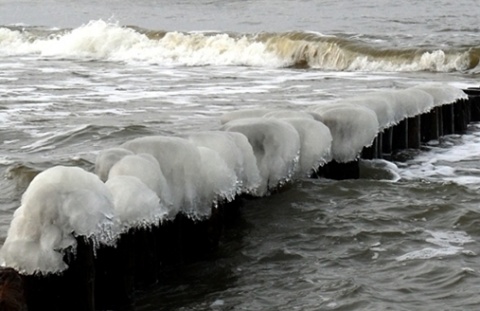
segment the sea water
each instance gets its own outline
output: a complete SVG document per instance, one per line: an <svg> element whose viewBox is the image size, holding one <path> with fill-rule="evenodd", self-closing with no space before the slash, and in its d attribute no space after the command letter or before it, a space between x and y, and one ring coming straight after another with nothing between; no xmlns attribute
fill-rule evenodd
<svg viewBox="0 0 480 311"><path fill-rule="evenodd" d="M461 87L479 86L479 7L476 1L285 1L60 1L43 1L1 1L0 10L0 245L5 239L7 231L22 194L35 174L54 165L78 166L91 171L98 152L137 137L152 135L178 136L202 130L218 130L222 113L248 108L304 110L313 105L383 90L402 89L424 83L439 82ZM245 202L241 219L208 260L197 262L165 276L158 286L139 297L138 310L476 310L480 304L478 296L480 223L478 125L472 124L464 136L451 135L430 143L421 150L404 152L402 163L370 163L377 171L366 170L360 180L339 181L303 179L271 197Z"/></svg>

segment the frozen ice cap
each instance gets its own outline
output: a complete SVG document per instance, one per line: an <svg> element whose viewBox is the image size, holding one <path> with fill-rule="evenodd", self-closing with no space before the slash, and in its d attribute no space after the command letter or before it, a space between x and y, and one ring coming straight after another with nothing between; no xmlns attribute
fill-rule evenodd
<svg viewBox="0 0 480 311"><path fill-rule="evenodd" d="M239 133L220 131L206 131L204 132L200 132L188 134L186 138L193 142L197 147L206 147L216 151L225 163L227 167L233 169L236 175L237 183L237 194L248 193L259 186L260 178L253 151L246 137Z"/></svg>
<svg viewBox="0 0 480 311"><path fill-rule="evenodd" d="M331 154L332 136L328 127L321 122L312 119L298 118L286 118L282 120L293 126L298 132L300 140L300 154L298 171L301 176L308 176L313 172L317 170L318 168L331 160Z"/></svg>
<svg viewBox="0 0 480 311"><path fill-rule="evenodd" d="M300 148L300 140L299 135L293 126L288 123L278 119L258 118L247 118L245 119L238 119L228 122L223 126L223 130L242 133L247 137L249 142L253 149L262 182L258 190L258 195L267 195L269 191L278 187L291 180L296 170L298 163Z"/></svg>
<svg viewBox="0 0 480 311"><path fill-rule="evenodd" d="M186 139L178 137L156 136L147 136L128 141L121 146L138 154L143 153L151 154L159 163L172 195L172 201L173 205L169 216L174 217L177 213L181 211L194 218L201 218L210 215L211 209L206 210L206 207L201 205L200 199L203 195L201 192L203 188L204 177L203 173L201 155L198 149L193 143Z"/></svg>
<svg viewBox="0 0 480 311"><path fill-rule="evenodd" d="M322 121L330 130L333 139L332 144L332 158L340 163L352 161L357 158L364 147L371 145L379 131L379 124L376 114L370 109L356 105L348 104L331 104L327 106L320 106L314 110L321 115Z"/></svg>
<svg viewBox="0 0 480 311"><path fill-rule="evenodd" d="M220 121L223 125L224 124L237 119L254 118L261 117L268 113L272 111L273 110L265 109L247 109L243 110L238 110L226 113L221 116Z"/></svg>
<svg viewBox="0 0 480 311"><path fill-rule="evenodd" d="M172 195L168 184L165 178L158 162L151 154L142 153L140 154L133 154L125 156L112 166L108 176L108 180L116 176L125 176L125 175L137 177L142 182L153 191L154 191L161 200L165 207L171 208L172 204Z"/></svg>
<svg viewBox="0 0 480 311"><path fill-rule="evenodd" d="M164 219L168 213L167 208L161 204L160 199L153 190L148 187L137 177L125 175L118 175L112 177L107 180L106 185L112 193L115 212L115 215L119 221L123 231L127 231L133 227L148 227L154 225L158 225L160 221Z"/></svg>
<svg viewBox="0 0 480 311"><path fill-rule="evenodd" d="M453 86L446 84L441 84L435 83L437 84L427 84L415 86L415 87L411 89L418 89L428 93L433 97L434 101L434 106L440 106L453 103L460 99L468 99L468 95L462 90Z"/></svg>
<svg viewBox="0 0 480 311"><path fill-rule="evenodd" d="M109 172L112 166L126 155L132 155L133 152L123 148L110 148L101 151L97 156L95 166L94 172L99 176L101 180L105 182L107 180Z"/></svg>
<svg viewBox="0 0 480 311"><path fill-rule="evenodd" d="M58 166L46 170L35 177L23 195L20 207L15 211L6 240L0 252L0 256L4 265L12 267L24 273L31 274L36 272L47 273L54 273L62 271L68 267L63 260L64 250L71 248L75 249L76 245L75 236L82 236L93 239L101 243L109 243L113 241L112 232L116 232L116 225L113 220L114 213L111 193L102 181L94 174L77 167L70 167Z"/></svg>
<svg viewBox="0 0 480 311"><path fill-rule="evenodd" d="M211 208L212 205L217 206L219 202L225 201L229 202L233 201L237 192L237 176L233 167L228 166L218 152L207 147L199 146L198 148L200 152L202 164L203 176L202 190L199 194L203 202L202 207Z"/></svg>

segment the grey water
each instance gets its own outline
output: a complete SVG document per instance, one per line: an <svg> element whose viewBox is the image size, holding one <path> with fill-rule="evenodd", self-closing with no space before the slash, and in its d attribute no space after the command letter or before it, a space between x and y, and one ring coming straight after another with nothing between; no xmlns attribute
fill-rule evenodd
<svg viewBox="0 0 480 311"><path fill-rule="evenodd" d="M1 0L0 11L0 245L4 241L15 209L21 204L21 195L35 174L54 165L76 165L91 171L98 151L144 135L179 135L186 132L220 128L219 116L236 109L261 108L301 110L315 104L385 89L400 89L424 83L439 82L461 87L479 86L480 8L476 0L394 1L283 1L91 1L17 1ZM409 151L405 162L395 162L396 169L380 164L380 173L366 170L360 180L338 181L319 179L302 179L280 193L262 199L245 201L238 224L227 232L218 249L205 260L183 266L181 271L168 272L155 288L139 295L137 310L475 310L479 308L480 265L478 258L480 243L480 178L479 127L473 123L466 135L445 137L418 151Z"/></svg>

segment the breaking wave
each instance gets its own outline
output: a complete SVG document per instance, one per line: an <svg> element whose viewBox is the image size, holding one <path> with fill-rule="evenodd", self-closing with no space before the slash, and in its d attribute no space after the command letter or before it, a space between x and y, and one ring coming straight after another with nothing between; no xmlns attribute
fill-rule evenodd
<svg viewBox="0 0 480 311"><path fill-rule="evenodd" d="M278 68L288 67L338 71L422 71L443 72L477 70L479 66L480 46L440 48L433 47L429 48L419 47L402 48L379 46L378 44L340 36L330 36L312 32L267 33L245 34L210 32L170 32L149 30L131 26L122 26L117 23L96 20L74 29L43 29L35 27L0 27L0 56L31 55L43 58L76 58L94 60L150 63L170 66L252 66Z"/></svg>

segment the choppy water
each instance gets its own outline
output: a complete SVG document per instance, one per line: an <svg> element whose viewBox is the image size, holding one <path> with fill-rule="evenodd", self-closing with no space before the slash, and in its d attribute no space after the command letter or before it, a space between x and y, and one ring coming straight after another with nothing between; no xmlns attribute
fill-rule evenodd
<svg viewBox="0 0 480 311"><path fill-rule="evenodd" d="M300 109L329 100L385 89L404 88L424 82L443 82L458 86L479 86L480 10L476 0L446 1L190 1L85 1L52 1L1 1L0 7L0 174L5 177L0 182L0 241L4 240L11 218L30 179L38 171L58 164L75 165L90 169L98 151L135 137L153 134L175 135L189 131L218 128L220 114L237 109L258 107ZM358 181L303 180L286 191L268 198L246 202L241 222L228 236L210 260L186 266L180 274L166 275L164 283L139 301L140 310L476 310L480 304L477 292L480 268L478 261L480 234L477 225L480 220L478 202L480 151L477 146L480 133L478 126L472 126L468 135L447 137L420 152L411 153L409 162L399 163L395 174L385 169L375 173L368 172ZM397 174L402 178L395 182L379 179Z"/></svg>

